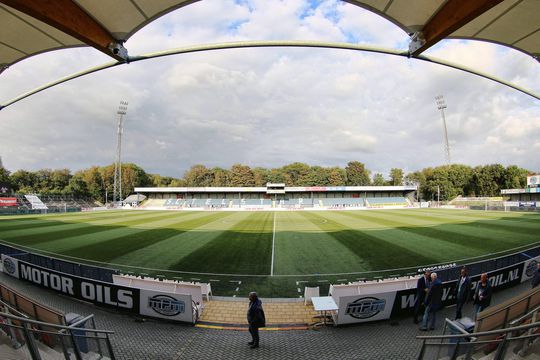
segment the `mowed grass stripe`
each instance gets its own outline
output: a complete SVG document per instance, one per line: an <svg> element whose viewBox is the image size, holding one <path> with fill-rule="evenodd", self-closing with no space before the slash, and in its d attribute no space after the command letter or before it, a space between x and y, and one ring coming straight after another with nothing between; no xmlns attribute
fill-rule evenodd
<svg viewBox="0 0 540 360"><path fill-rule="evenodd" d="M181 225L189 222L194 219L204 216L203 213L186 212L178 213L168 213L170 216L156 220L131 226L120 226L108 227L103 231L96 234L91 233L69 237L60 238L58 239L40 243L33 246L44 251L51 251L59 253L73 249L111 240L112 239L128 236L135 236L139 233L145 231L162 227L169 228L173 226L178 230L182 227L188 230L190 225ZM84 258L84 253L80 256Z"/></svg>
<svg viewBox="0 0 540 360"><path fill-rule="evenodd" d="M537 236L529 229L523 229L516 225L499 224L497 219L478 219L474 222L472 218L468 221L457 224L453 223L436 225L436 227L428 226L413 228L407 227L413 217L422 224L423 218L404 211L403 213L387 212L385 218L389 219L393 219L392 226L399 226L400 229L426 235L430 233L438 240L449 241L453 243L467 245L473 248L479 249L485 252L495 252L504 250L520 244L534 243L538 240Z"/></svg>
<svg viewBox="0 0 540 360"><path fill-rule="evenodd" d="M302 214L312 221L316 220L320 228L348 248L352 252L356 254L364 260L369 266L369 270L389 269L407 266L412 266L409 264L428 264L434 261L432 258L424 255L420 252L416 251L414 246L411 247L402 245L395 241L397 234L393 234L391 230L372 230L364 231L353 229L339 221L337 221L339 213L335 212L326 213L322 216L313 212L313 213ZM338 263L335 270L340 268ZM326 222L320 221L324 219Z"/></svg>
<svg viewBox="0 0 540 360"><path fill-rule="evenodd" d="M384 259L384 267L388 261L395 261L393 268L400 267L409 267L419 265L424 265L447 261L450 259L457 259L471 256L471 254L474 250L467 246L445 242L429 236L408 232L403 230L398 227L394 228L391 221L387 221L387 226L385 230L366 230L360 229L356 231L376 239L374 245L370 247L376 251L374 263L379 259ZM357 229L356 224L357 220L350 216L349 212L335 212L328 215L346 229ZM381 211L376 211L375 218L371 218L366 211L357 212L357 216L380 224L380 220L385 214ZM379 248L375 247L378 240ZM375 269L382 269L375 265Z"/></svg>
<svg viewBox="0 0 540 360"><path fill-rule="evenodd" d="M308 219L298 212L276 212L276 226L274 275L293 274L307 274L328 273L338 269L342 272L349 272L369 270L372 268L363 259L351 251L344 245L319 227L319 219Z"/></svg>
<svg viewBox="0 0 540 360"><path fill-rule="evenodd" d="M189 223L193 227L180 232L176 235L145 247L122 255L109 261L113 263L126 264L136 264L143 267L156 267L157 263L161 269L168 269L174 267L180 260L208 243L251 215L249 212L228 212L226 217L214 218L210 219L206 218L202 219L201 224ZM181 225L187 225L188 223L184 223Z"/></svg>
<svg viewBox="0 0 540 360"><path fill-rule="evenodd" d="M440 209L432 209L428 210L420 209L406 209L405 213L413 212L419 214L424 214L432 218L447 221L455 220L460 221L469 221L500 219L503 213L506 220L516 222L537 222L540 218L539 214L532 214L516 212L506 212L502 213L497 211L462 210ZM387 211L399 212L399 210L389 210Z"/></svg>
<svg viewBox="0 0 540 360"><path fill-rule="evenodd" d="M124 216L124 214L118 214L121 216L116 216L103 219L94 220L90 219L88 221L75 223L69 223L57 221L55 226L40 227L21 230L0 231L0 239L13 240L26 239L32 236L38 235L42 238L47 236L54 237L62 237L58 235L70 232L75 232L80 233L81 229L84 234L84 229L90 229L90 227L96 227L110 225L115 225L119 224L127 226L137 223L140 219L141 223L152 218L157 218L169 216L174 216L174 213L159 212L154 214L148 213L140 213L136 216Z"/></svg>
<svg viewBox="0 0 540 360"><path fill-rule="evenodd" d="M270 268L272 238L273 220L272 212L253 212L250 216L236 224L229 230L224 232L203 246L183 258L170 268L172 270L217 273L251 274L262 275L269 274Z"/></svg>
<svg viewBox="0 0 540 360"><path fill-rule="evenodd" d="M474 218L470 217L461 223L465 225L472 224L476 227L499 229L503 231L510 231L514 233L519 233L529 235L531 234L531 230L540 230L540 218L537 218L535 222L533 219L518 222L510 220L506 217L501 217L501 213L498 217L490 217L489 219L483 218ZM412 218L423 219L429 219L434 222L435 218L417 213L417 212L413 210L411 211L403 211L399 213L393 211L389 211L388 214L402 218L405 220Z"/></svg>
<svg viewBox="0 0 540 360"><path fill-rule="evenodd" d="M485 252L490 238L486 236L475 236L476 232L471 232L464 228L469 223L464 223L459 225L447 224L441 224L434 226L432 222L421 217L417 217L406 219L402 216L394 215L385 211L380 211L375 214L369 213L361 214L365 217L369 217L372 221L390 228L394 228L397 230L425 237L431 239L426 245L428 247L436 247L441 246L442 242L449 242L453 248L459 246L472 249L474 254ZM355 214L344 213L343 215L357 218Z"/></svg>
<svg viewBox="0 0 540 360"><path fill-rule="evenodd" d="M61 252L62 255L77 257L83 257L87 259L109 262L111 259L118 258L119 255L129 253L146 247L150 245L155 244L184 232L184 230L175 227L179 224L185 224L187 228L191 229L207 222L226 217L228 213L199 213L197 218L185 221L184 217L173 217L168 225L163 227L159 226L153 229L139 229L137 233L133 233L103 241L101 240L87 245L74 248Z"/></svg>
<svg viewBox="0 0 540 360"><path fill-rule="evenodd" d="M179 214L169 213L165 214L161 213L145 216L140 216L136 218L131 217L127 222L125 218L114 218L108 219L106 223L91 221L87 223L69 224L60 223L54 228L46 227L41 230L37 229L21 230L4 232L0 232L0 239L28 246L54 241L65 238L70 238L83 235L96 234L114 229L120 228L124 229L129 227L133 227L140 223L146 223L152 219L159 219L159 221L169 218L176 218Z"/></svg>
<svg viewBox="0 0 540 360"><path fill-rule="evenodd" d="M130 211L103 211L94 213L93 212L75 213L78 215L74 217L74 213L57 214L51 215L35 215L27 216L23 215L23 218L13 217L15 216L5 217L0 217L0 231L4 231L22 229L29 227L34 227L40 225L54 224L58 222L71 223L78 223L101 219L106 219L115 218L120 216L125 217L136 216L140 215L140 212Z"/></svg>

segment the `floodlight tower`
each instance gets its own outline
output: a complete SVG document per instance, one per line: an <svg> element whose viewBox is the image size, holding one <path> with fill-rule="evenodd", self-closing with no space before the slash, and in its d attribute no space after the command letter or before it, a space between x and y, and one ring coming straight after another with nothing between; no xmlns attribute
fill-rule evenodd
<svg viewBox="0 0 540 360"><path fill-rule="evenodd" d="M113 197L113 204L117 204L117 198L120 203L122 200L122 182L121 151L123 130L123 126L124 116L126 115L128 102L124 101L120 101L120 104L117 111L118 118L117 141L116 157L114 174Z"/></svg>
<svg viewBox="0 0 540 360"><path fill-rule="evenodd" d="M439 95L435 97L438 109L441 111L441 115L443 123L444 137L445 154L447 165L451 165L450 148L448 138L447 127L445 117L444 109L447 108L443 95Z"/></svg>

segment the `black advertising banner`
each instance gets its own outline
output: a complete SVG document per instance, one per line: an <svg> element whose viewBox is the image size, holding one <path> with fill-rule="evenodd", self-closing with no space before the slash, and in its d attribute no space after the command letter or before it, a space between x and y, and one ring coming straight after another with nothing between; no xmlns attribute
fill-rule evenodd
<svg viewBox="0 0 540 360"><path fill-rule="evenodd" d="M519 284L521 280L523 268L523 263L519 263L514 265L488 273L488 276L494 291L500 290ZM414 288L396 292L396 297L392 311L391 317L403 314L411 313L414 308L416 293L416 289ZM443 306L455 305L454 292L458 279L457 279L443 283ZM480 279L480 275L471 276L471 297L474 292Z"/></svg>
<svg viewBox="0 0 540 360"><path fill-rule="evenodd" d="M3 271L9 275L58 292L82 300L91 302L97 305L132 312L139 313L140 295L140 289L118 286L113 284L85 278L48 269L38 266L4 255L2 255Z"/></svg>

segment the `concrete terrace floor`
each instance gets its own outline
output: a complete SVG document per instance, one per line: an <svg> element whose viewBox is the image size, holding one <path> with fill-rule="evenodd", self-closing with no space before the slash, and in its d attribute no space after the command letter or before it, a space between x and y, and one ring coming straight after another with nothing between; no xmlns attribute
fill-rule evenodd
<svg viewBox="0 0 540 360"><path fill-rule="evenodd" d="M445 316L453 319L455 310L451 306L438 314L437 330L430 332L420 332L410 317L391 321L383 321L336 328L328 327L306 330L261 331L261 346L257 349L250 349L247 343L250 339L249 333L243 327L236 330L223 330L204 328L154 320L139 322L137 317L111 312L26 283L0 273L0 282L40 302L66 313L73 312L83 315L95 314L96 327L116 332L111 337L116 358L124 360L145 359L238 359L242 358L263 359L416 359L422 343L414 337L418 335L436 334L441 333ZM493 297L493 304L501 302L529 288L531 284L527 282L510 289L495 293ZM223 321L233 323L247 310L247 300L243 302L228 302L235 305L235 314ZM472 305L468 304L463 311L465 315L472 314ZM262 301L266 311L273 311L271 303ZM207 320L218 319L211 316Z"/></svg>

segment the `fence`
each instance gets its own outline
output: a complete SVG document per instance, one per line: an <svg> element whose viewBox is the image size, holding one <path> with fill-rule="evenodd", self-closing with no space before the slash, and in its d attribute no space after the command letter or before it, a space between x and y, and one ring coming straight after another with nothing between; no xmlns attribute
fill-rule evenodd
<svg viewBox="0 0 540 360"><path fill-rule="evenodd" d="M4 312L0 312L0 327L12 341L13 348L17 349L18 356L29 359L40 360L44 357L52 356L80 360L84 358L95 357L105 360L115 358L109 336L114 332L96 329L93 315L79 319L70 326L54 324L33 320L20 316L16 316L9 313L10 309L4 306ZM85 328L85 324L92 326Z"/></svg>
<svg viewBox="0 0 540 360"><path fill-rule="evenodd" d="M468 360L482 358L488 354L492 354L491 360L502 360L511 358L516 359L522 359L530 352L532 347L539 348L540 334L540 322L534 322L524 325L503 329L484 332L468 333L462 329L460 325L446 318L443 335L429 336L417 336L417 339L422 340L422 346L417 360L429 359ZM535 319L539 313L533 312L526 317ZM454 334L447 335L447 330Z"/></svg>
<svg viewBox="0 0 540 360"><path fill-rule="evenodd" d="M34 249L27 248L19 245L17 247L0 242L0 254L6 255L49 269L77 276L112 283L113 281L112 274L118 274L118 270L107 268L105 264L101 264L100 266L94 266L70 261L59 259L55 257L33 253Z"/></svg>

